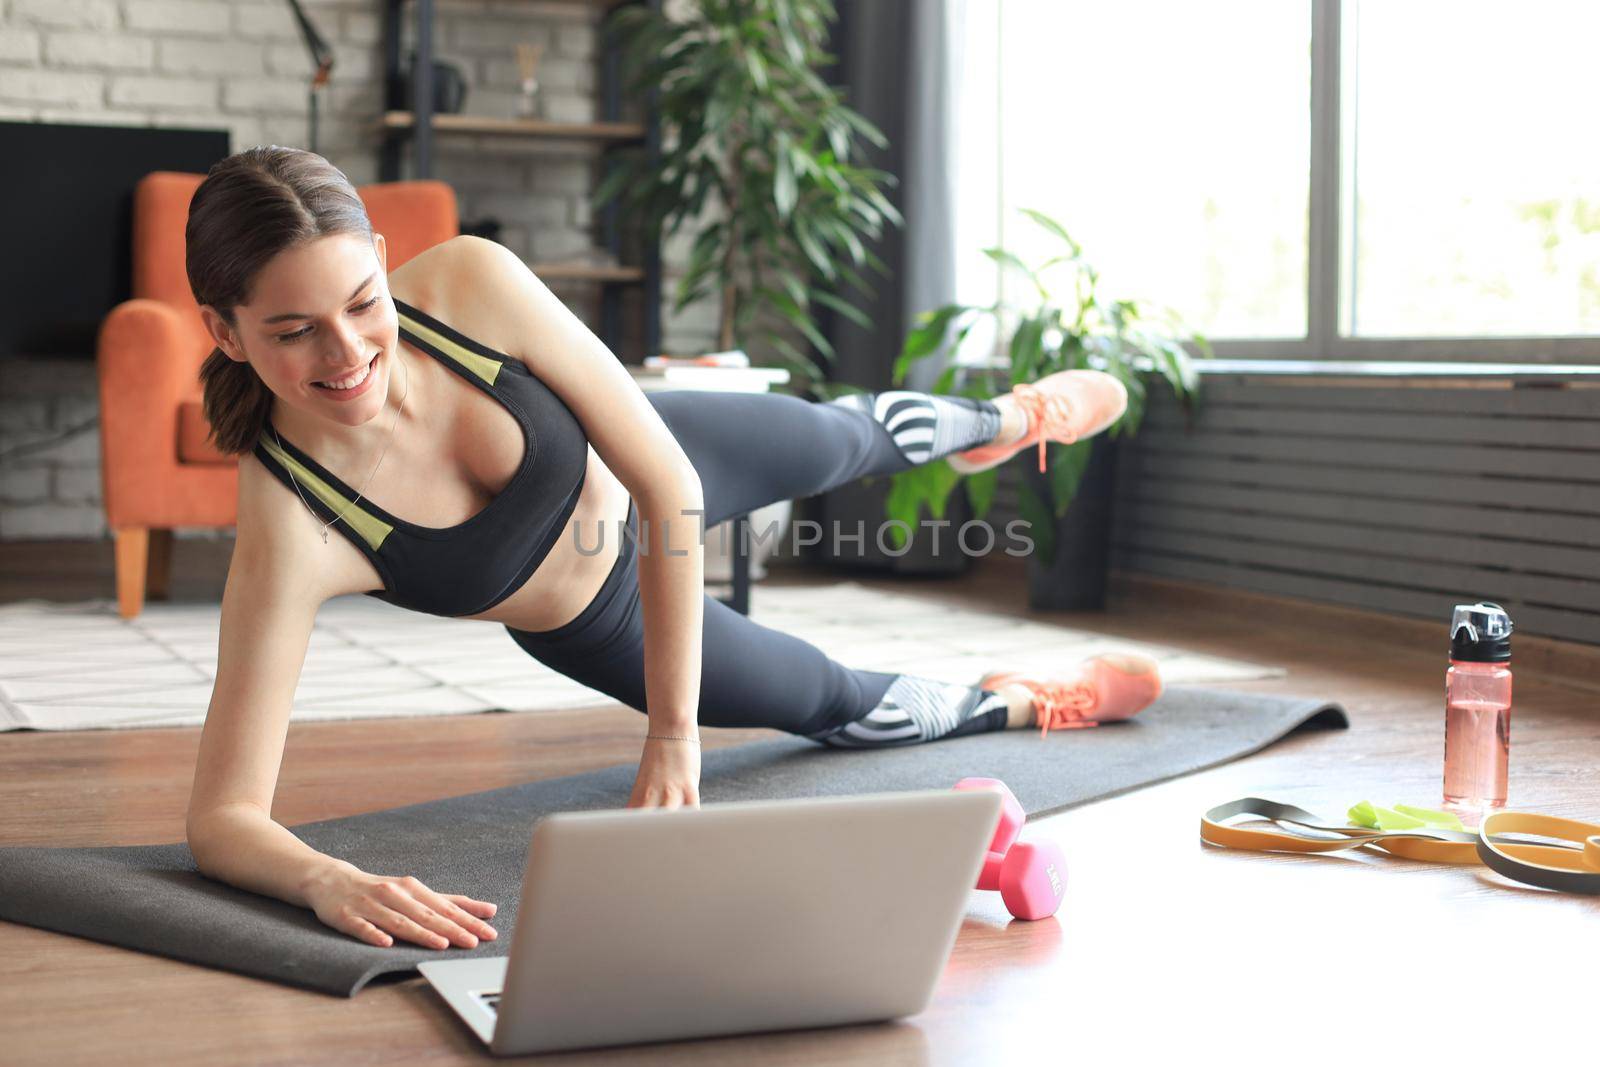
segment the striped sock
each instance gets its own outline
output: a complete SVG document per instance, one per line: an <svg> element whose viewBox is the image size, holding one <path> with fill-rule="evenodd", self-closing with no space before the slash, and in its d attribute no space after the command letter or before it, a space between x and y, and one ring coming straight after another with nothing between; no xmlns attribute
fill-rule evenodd
<svg viewBox="0 0 1600 1067"><path fill-rule="evenodd" d="M1002 421L1001 412L991 401L961 396L947 396L907 390L890 390L876 393L857 393L839 397L829 402L867 413L887 429L900 453L911 463L918 464L988 443L999 433Z"/></svg>
<svg viewBox="0 0 1600 1067"><path fill-rule="evenodd" d="M998 693L962 685L898 674L875 707L862 718L812 738L832 747L855 748L912 744L943 738L1005 729L1008 712L1006 702Z"/></svg>

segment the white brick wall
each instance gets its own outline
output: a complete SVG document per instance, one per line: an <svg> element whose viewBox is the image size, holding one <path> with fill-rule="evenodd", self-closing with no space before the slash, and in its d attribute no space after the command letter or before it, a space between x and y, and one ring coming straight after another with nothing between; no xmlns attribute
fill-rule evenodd
<svg viewBox="0 0 1600 1067"><path fill-rule="evenodd" d="M34 64L38 62L41 52L41 37L36 31L17 28L0 33L0 63Z"/></svg>
<svg viewBox="0 0 1600 1067"><path fill-rule="evenodd" d="M157 31L188 36L224 37L229 29L231 3L215 0L124 0L124 11L127 29L141 31Z"/></svg>
<svg viewBox="0 0 1600 1067"><path fill-rule="evenodd" d="M554 94L594 93L598 87L598 74L595 62L554 57L545 54L539 61L536 70L541 91ZM516 90L520 87L521 76L519 64L513 59L486 59L481 62L481 81L486 86Z"/></svg>
<svg viewBox="0 0 1600 1067"><path fill-rule="evenodd" d="M54 498L57 502L94 503L101 501L103 493L99 467L59 467L54 470Z"/></svg>
<svg viewBox="0 0 1600 1067"><path fill-rule="evenodd" d="M310 64L288 5L280 0L0 0L0 120L229 130L233 150L261 143L305 144ZM13 447L50 438L98 413L92 360L52 361L45 370L0 360L0 539L104 537L97 431L87 430L51 446L8 458ZM438 0L435 42L439 58L459 65L468 82L466 114L505 116L515 114L519 79L514 46L520 42L544 44L540 78L547 118L588 122L598 118L597 6L532 0ZM513 138L437 136L435 175L456 187L463 221L497 218L506 244L528 261L566 258L595 245L597 221L587 202L597 180L595 153L585 148L531 145ZM372 124L382 107L382 4L377 0L302 0L309 16L335 51L336 63L320 112L319 149L357 184L377 181L377 140ZM667 254L663 305L664 349L679 352L704 350L715 336L715 308L670 315L671 289L683 257ZM599 308L594 290L560 283L552 287L593 325ZM401 51L409 56L413 39L408 22Z"/></svg>
<svg viewBox="0 0 1600 1067"><path fill-rule="evenodd" d="M12 506L8 505L0 510L0 540L97 540L108 536L103 510L96 504L71 504L49 502L45 503Z"/></svg>
<svg viewBox="0 0 1600 1067"><path fill-rule="evenodd" d="M487 19L475 19L470 21L460 20L452 23L446 39L454 50L462 52L487 52L502 56L508 53L515 58L514 42L545 45L547 53L551 44L549 28L521 20Z"/></svg>
<svg viewBox="0 0 1600 1067"><path fill-rule="evenodd" d="M382 21L377 14L348 12L340 16L344 40L351 44L380 46L383 39Z"/></svg>
<svg viewBox="0 0 1600 1067"><path fill-rule="evenodd" d="M288 4L267 5L235 3L233 9L235 35L244 39L293 41L300 39L300 34Z"/></svg>
<svg viewBox="0 0 1600 1067"><path fill-rule="evenodd" d="M49 500L51 492L51 472L48 467L37 467L0 470L0 502L8 505L41 503Z"/></svg>
<svg viewBox="0 0 1600 1067"><path fill-rule="evenodd" d="M81 73L36 69L16 69L0 68L0 100L16 103L59 104L90 107L102 103L105 95L105 78L99 74Z"/></svg>
<svg viewBox="0 0 1600 1067"><path fill-rule="evenodd" d="M223 109L234 112L277 114L293 112L297 108L307 108L308 90L306 86L284 79L261 78L229 79L223 83Z"/></svg>
<svg viewBox="0 0 1600 1067"><path fill-rule="evenodd" d="M180 38L159 40L156 67L161 73L185 76L216 75L248 76L262 73L265 69L261 47L252 43ZM282 71L278 73L309 74L309 62L302 47L298 51L301 67L293 71Z"/></svg>
<svg viewBox="0 0 1600 1067"><path fill-rule="evenodd" d="M0 382L4 382L5 399L0 401L0 541L42 538L98 538L106 535L101 499L98 428L92 426L47 446L12 454L16 447L58 438L98 414L93 364L83 360L0 361Z"/></svg>
<svg viewBox="0 0 1600 1067"><path fill-rule="evenodd" d="M175 112L182 111L215 111L218 99L218 83L213 79L206 79L148 76L128 76L112 79L106 100L114 105Z"/></svg>
<svg viewBox="0 0 1600 1067"><path fill-rule="evenodd" d="M556 50L560 55L586 60L595 56L597 47L596 32L593 27L586 25L569 25L558 28L556 32Z"/></svg>
<svg viewBox="0 0 1600 1067"><path fill-rule="evenodd" d="M155 52L155 42L149 39L83 31L51 33L45 41L44 63L60 70L77 69L126 70L145 71L151 68Z"/></svg>
<svg viewBox="0 0 1600 1067"><path fill-rule="evenodd" d="M8 13L8 22L60 28L79 28L105 30L113 29L119 24L116 0L11 0Z"/></svg>

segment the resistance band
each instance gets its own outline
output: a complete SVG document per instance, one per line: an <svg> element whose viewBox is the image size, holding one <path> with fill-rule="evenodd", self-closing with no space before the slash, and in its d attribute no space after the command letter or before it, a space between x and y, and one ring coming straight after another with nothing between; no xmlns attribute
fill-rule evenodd
<svg viewBox="0 0 1600 1067"><path fill-rule="evenodd" d="M1235 849L1308 853L1328 853L1370 846L1396 856L1426 862L1457 864L1483 864L1513 880L1550 889L1587 894L1600 894L1600 825L1530 813L1498 812L1485 816L1477 833L1429 827L1389 830L1332 824L1296 806L1250 797L1213 807L1201 817L1201 838L1209 843ZM1244 815L1280 824L1283 829L1226 825ZM1558 846L1508 838L1508 834L1539 837L1567 842Z"/></svg>

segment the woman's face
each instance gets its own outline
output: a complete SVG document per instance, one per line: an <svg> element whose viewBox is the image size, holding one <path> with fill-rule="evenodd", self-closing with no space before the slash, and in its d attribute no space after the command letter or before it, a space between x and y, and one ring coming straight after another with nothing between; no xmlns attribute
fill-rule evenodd
<svg viewBox="0 0 1600 1067"><path fill-rule="evenodd" d="M353 427L369 422L385 408L398 338L398 321L387 283L384 237L375 233L372 244L359 235L337 233L278 254L257 274L248 303L235 308L236 323L232 331L212 308L201 309L209 330L229 358L248 363L279 400L309 415Z"/></svg>

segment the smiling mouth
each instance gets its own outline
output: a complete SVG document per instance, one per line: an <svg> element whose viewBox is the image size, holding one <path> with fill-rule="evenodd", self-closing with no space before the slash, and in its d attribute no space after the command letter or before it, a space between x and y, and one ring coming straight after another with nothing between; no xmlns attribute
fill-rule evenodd
<svg viewBox="0 0 1600 1067"><path fill-rule="evenodd" d="M352 373L341 378L314 382L315 386L331 391L340 391L360 386L372 372L374 363L381 353L376 353L365 366Z"/></svg>

